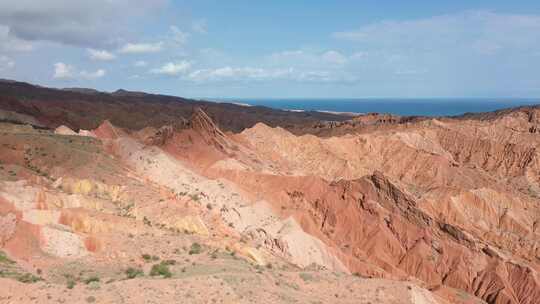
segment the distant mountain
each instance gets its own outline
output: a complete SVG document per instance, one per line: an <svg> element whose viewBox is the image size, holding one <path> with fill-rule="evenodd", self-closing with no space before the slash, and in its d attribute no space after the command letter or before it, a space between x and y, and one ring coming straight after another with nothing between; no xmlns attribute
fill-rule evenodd
<svg viewBox="0 0 540 304"><path fill-rule="evenodd" d="M259 106L253 107L247 107L230 103L218 103L206 101L188 99L180 97L129 91L120 89L112 93L101 92L93 89L81 88L55 89L42 87L23 82L11 81L1 81L0 86L0 109L15 112L32 116L45 125L54 129L63 123L73 129L95 129L103 120L110 120L114 125L124 128L136 130L149 126L158 127L165 125L171 125L180 126L179 122L188 118L192 115L194 107L202 107L223 130L239 131L252 126L259 122L263 122L271 126L291 127L298 126L309 126L320 121L343 121L351 118L347 116L317 112L306 112L298 113Z"/></svg>

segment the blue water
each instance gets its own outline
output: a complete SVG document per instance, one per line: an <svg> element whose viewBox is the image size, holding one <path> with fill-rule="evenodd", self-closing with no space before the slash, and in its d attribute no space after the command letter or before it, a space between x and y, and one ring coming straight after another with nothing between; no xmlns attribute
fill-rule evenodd
<svg viewBox="0 0 540 304"><path fill-rule="evenodd" d="M540 98L508 98L504 99L456 98L409 99L388 98L382 99L261 99L258 98L254 99L231 99L222 99L223 101L265 106L273 108L291 110L307 110L365 113L377 112L380 113L390 113L400 115L433 116L450 116L473 112L485 112L526 105L540 104Z"/></svg>

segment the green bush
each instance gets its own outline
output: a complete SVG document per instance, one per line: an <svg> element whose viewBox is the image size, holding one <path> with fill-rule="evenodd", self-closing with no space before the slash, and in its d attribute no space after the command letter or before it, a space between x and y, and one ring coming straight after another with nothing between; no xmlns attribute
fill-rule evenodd
<svg viewBox="0 0 540 304"><path fill-rule="evenodd" d="M17 277L17 279L19 282L26 283L34 283L38 281L43 280L41 278L29 273L25 273Z"/></svg>
<svg viewBox="0 0 540 304"><path fill-rule="evenodd" d="M89 284L93 282L99 282L100 280L100 278L96 276L92 276L84 280L85 285L86 284Z"/></svg>
<svg viewBox="0 0 540 304"><path fill-rule="evenodd" d="M166 260L162 261L163 264L168 265L174 265L176 264L176 260L172 259L168 259L170 260Z"/></svg>
<svg viewBox="0 0 540 304"><path fill-rule="evenodd" d="M152 258L152 256L148 254L142 254L142 255L141 257L147 262L151 260Z"/></svg>
<svg viewBox="0 0 540 304"><path fill-rule="evenodd" d="M0 263L7 264L15 264L15 262L7 257L7 255L2 251L0 251Z"/></svg>
<svg viewBox="0 0 540 304"><path fill-rule="evenodd" d="M172 276L172 272L169 269L168 265L162 262L161 263L153 265L150 272L150 276L162 276L165 278L169 278Z"/></svg>
<svg viewBox="0 0 540 304"><path fill-rule="evenodd" d="M190 249L189 252L190 255L199 254L202 252L202 247L198 242L197 244L196 242L192 244Z"/></svg>
<svg viewBox="0 0 540 304"><path fill-rule="evenodd" d="M144 276L144 272L140 269L135 268L131 267L129 267L125 272L126 275L128 279L132 279L140 276Z"/></svg>
<svg viewBox="0 0 540 304"><path fill-rule="evenodd" d="M70 278L70 280L69 278L66 284L68 289L73 289L76 284L76 281L74 279Z"/></svg>

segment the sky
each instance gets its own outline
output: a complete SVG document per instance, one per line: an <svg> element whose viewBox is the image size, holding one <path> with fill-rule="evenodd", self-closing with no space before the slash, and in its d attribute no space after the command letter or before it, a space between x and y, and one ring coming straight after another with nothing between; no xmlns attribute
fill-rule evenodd
<svg viewBox="0 0 540 304"><path fill-rule="evenodd" d="M0 78L14 79L52 87L87 87L111 92L119 88L197 98L342 98L390 97L411 98L440 97L540 97L540 2L536 0L457 0L447 1L389 0L367 1L280 0L264 1L242 0L215 1L205 0L180 1L166 0L0 0Z"/></svg>

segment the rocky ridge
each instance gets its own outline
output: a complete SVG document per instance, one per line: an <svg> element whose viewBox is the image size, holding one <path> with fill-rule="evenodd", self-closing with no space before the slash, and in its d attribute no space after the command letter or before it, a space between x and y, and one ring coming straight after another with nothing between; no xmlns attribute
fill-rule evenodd
<svg viewBox="0 0 540 304"><path fill-rule="evenodd" d="M30 126L33 121L48 121L47 116L0 123L0 249L1 301L31 302L49 296L81 302L91 297L100 302L136 302L140 299L110 292L111 288L131 290L152 286L141 293L143 298L154 296L165 302L188 298L201 303L219 299L230 302L261 302L318 301L340 303L535 303L540 294L538 232L540 214L539 108L529 107L489 114L454 118L403 118L390 115L365 115L343 122L274 127L260 122L239 132L222 131L219 120L200 108L194 108L188 121L182 117L161 126L149 125L141 129L122 128L107 120L88 131L73 131L68 120L54 131ZM252 280L272 287L253 290ZM153 267L172 274L151 275ZM212 279L220 289L202 283ZM27 282L25 295L16 291ZM180 291L179 285L189 286L190 292Z"/></svg>

